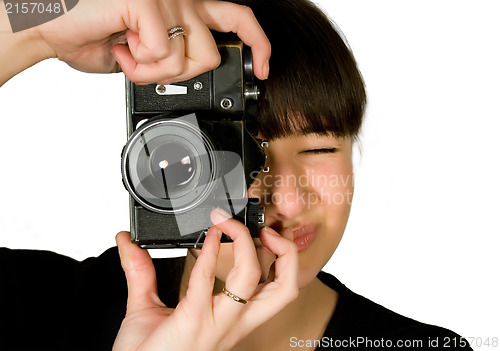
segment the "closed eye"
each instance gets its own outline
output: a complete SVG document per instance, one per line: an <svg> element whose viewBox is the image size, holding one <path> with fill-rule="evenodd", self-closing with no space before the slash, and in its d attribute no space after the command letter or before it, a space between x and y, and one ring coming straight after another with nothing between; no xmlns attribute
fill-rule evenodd
<svg viewBox="0 0 500 351"><path fill-rule="evenodd" d="M314 149L304 150L299 153L303 154L329 154L334 153L339 150L337 149L339 148L316 148L318 149Z"/></svg>

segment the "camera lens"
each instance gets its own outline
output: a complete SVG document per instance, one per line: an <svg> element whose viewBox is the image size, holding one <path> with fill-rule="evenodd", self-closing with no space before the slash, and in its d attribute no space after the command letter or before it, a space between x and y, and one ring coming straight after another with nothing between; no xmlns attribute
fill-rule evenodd
<svg viewBox="0 0 500 351"><path fill-rule="evenodd" d="M196 207L207 198L213 185L217 170L214 150L209 138L197 126L182 119L160 119L143 125L132 135L124 150L122 165L123 178L128 191L143 206L153 211L163 213L179 213Z"/></svg>
<svg viewBox="0 0 500 351"><path fill-rule="evenodd" d="M210 180L206 170L210 170L210 165L207 159L207 153L205 149L199 149L203 140L195 139L194 135L189 139L182 135L183 130L177 130L168 129L169 134L156 134L160 132L168 132L163 128L156 127L148 129L146 133L142 133L139 145L135 144L134 150L139 149L138 157L129 157L130 163L131 178L136 183L135 190L143 199L166 208L174 206L168 202L176 201L187 202L191 201L190 192L202 193L197 187L204 185ZM175 131L178 134L170 134Z"/></svg>
<svg viewBox="0 0 500 351"><path fill-rule="evenodd" d="M165 190L165 197L169 199L169 194L175 197L175 192L181 190L194 178L195 173L196 161L195 157L185 144L173 141L174 142L167 142L158 146L153 152L150 158L150 162L151 172L159 183L163 183Z"/></svg>

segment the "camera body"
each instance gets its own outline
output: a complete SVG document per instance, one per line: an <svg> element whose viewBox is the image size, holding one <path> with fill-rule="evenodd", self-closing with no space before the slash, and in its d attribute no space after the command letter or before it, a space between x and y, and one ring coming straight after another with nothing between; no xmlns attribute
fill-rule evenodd
<svg viewBox="0 0 500 351"><path fill-rule="evenodd" d="M127 80L126 85L127 113L127 133L128 141L122 152L122 176L124 184L130 195L131 238L143 248L199 247L203 243L205 231L211 226L210 213L215 207L220 207L247 226L252 236L256 237L264 222L264 213L257 199L247 199L247 192L256 174L263 170L265 159L263 147L257 139L258 97L259 92L254 80L250 50L238 41L217 43L222 61L218 68L186 81L168 85L137 85ZM224 234L222 241L231 241Z"/></svg>

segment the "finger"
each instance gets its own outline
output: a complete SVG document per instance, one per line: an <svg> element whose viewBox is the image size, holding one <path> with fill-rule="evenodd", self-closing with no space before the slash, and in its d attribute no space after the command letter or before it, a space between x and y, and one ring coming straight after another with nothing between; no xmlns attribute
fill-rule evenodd
<svg viewBox="0 0 500 351"><path fill-rule="evenodd" d="M261 276L260 283L266 282L270 275L270 270L276 259L276 255L261 243L260 239L254 239L254 243L256 247L256 250L261 270ZM274 281L274 274L272 279Z"/></svg>
<svg viewBox="0 0 500 351"><path fill-rule="evenodd" d="M255 246L249 232L248 228L238 221L232 218L222 209L219 208L211 212L211 220L221 231L231 237L233 244L234 265L228 274L225 283L226 289L232 293L246 300L252 296L260 279L261 273L260 266L257 257Z"/></svg>
<svg viewBox="0 0 500 351"><path fill-rule="evenodd" d="M154 83L169 84L177 80L174 78L178 76L184 71L185 63L184 58L179 55L173 55L163 60L148 64L141 64L136 62L126 46L120 45L116 45L112 50L113 54L115 57L125 75L133 82L139 84L150 84ZM173 40L182 41L182 38L178 37Z"/></svg>
<svg viewBox="0 0 500 351"><path fill-rule="evenodd" d="M174 81L184 81L216 68L219 66L221 59L217 46L211 32L199 16L193 6L191 1L181 3L182 22L186 31L189 35L184 36L185 48L185 64L184 71L178 76L174 78ZM161 81L160 84L167 84L168 82Z"/></svg>
<svg viewBox="0 0 500 351"><path fill-rule="evenodd" d="M260 238L263 244L271 251L277 255L277 259L275 263L275 276L272 282L265 284L260 284L257 292L252 299L253 303L250 309L244 312L240 320L242 328L252 330L271 318L283 309L287 305L297 298L299 292L298 283L298 253L296 245L292 241L281 236L269 227L265 227L261 232Z"/></svg>
<svg viewBox="0 0 500 351"><path fill-rule="evenodd" d="M259 283L261 283L268 282L269 276L270 278L271 268L276 260L276 256L274 254L270 254L261 250L257 250L258 259L260 264L261 272L261 277Z"/></svg>
<svg viewBox="0 0 500 351"><path fill-rule="evenodd" d="M271 228L266 226L261 232L261 240L264 245L277 256L275 264L275 276L274 283L279 285L293 288L294 287L298 286L298 252L296 244L290 240L281 236Z"/></svg>
<svg viewBox="0 0 500 351"><path fill-rule="evenodd" d="M207 232L200 255L199 255L193 268L190 277L186 298L196 304L205 308L212 305L212 295L215 279L215 273L217 265L217 261L220 245L220 240L222 233L217 227L213 226Z"/></svg>
<svg viewBox="0 0 500 351"><path fill-rule="evenodd" d="M214 30L224 32L234 32L247 45L251 47L253 56L253 67L255 76L260 79L267 79L269 72L269 60L271 53L271 46L269 41L250 8L245 6L227 2L211 1L197 2L197 10L202 20L206 23L208 27Z"/></svg>
<svg viewBox="0 0 500 351"><path fill-rule="evenodd" d="M145 309L161 306L165 306L158 297L156 279L156 275L153 263L147 251L132 243L130 239L130 233L126 232L121 232L116 236L116 240L118 247L120 256L121 264L126 276L128 289L127 314L133 313Z"/></svg>
<svg viewBox="0 0 500 351"><path fill-rule="evenodd" d="M133 41L127 45L117 45L112 48L112 52L116 60L127 77L132 81L138 83L144 83L149 84L167 80L171 83L178 76L184 72L186 63L184 43L183 36L179 36L171 40L171 52L166 56L158 59L152 62L140 62L131 51L131 45L134 45ZM127 38L137 38L137 34L128 34Z"/></svg>
<svg viewBox="0 0 500 351"><path fill-rule="evenodd" d="M145 1L138 3L139 5L129 10L129 15L124 20L125 24L130 30L127 36L129 40L130 49L133 56L138 63L151 63L169 56L172 52L171 43L168 38L168 28L178 25L177 21L178 15L176 6L171 2L168 6L164 2L150 1Z"/></svg>
<svg viewBox="0 0 500 351"><path fill-rule="evenodd" d="M168 5L162 2L160 7L155 3L146 2L147 6L140 7L141 12L135 16L131 15L129 20L124 22L130 30L126 32L128 45L117 45L112 48L112 52L121 69L131 81L148 84L166 80L172 81L174 77L183 73L186 62L184 40L182 35L169 40L168 29L181 25L178 13L178 9L174 6Z"/></svg>

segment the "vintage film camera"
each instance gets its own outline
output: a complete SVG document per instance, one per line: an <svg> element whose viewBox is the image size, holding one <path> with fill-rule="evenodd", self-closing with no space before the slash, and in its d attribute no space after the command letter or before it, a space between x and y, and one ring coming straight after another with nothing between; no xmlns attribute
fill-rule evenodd
<svg viewBox="0 0 500 351"><path fill-rule="evenodd" d="M204 239L205 230L212 225L209 215L213 208L220 207L247 226L254 237L258 237L258 233L264 222L264 213L257 200L247 198L247 190L254 178L264 167L265 155L262 144L253 137L257 134L258 102L259 91L254 80L250 50L241 43L232 41L218 44L222 62L218 68L187 81L168 85L137 85L127 80L126 87L127 109L127 131L128 141L122 152L122 175L124 184L130 195L131 236L133 241L146 248L200 247ZM231 241L224 234L222 241Z"/></svg>

